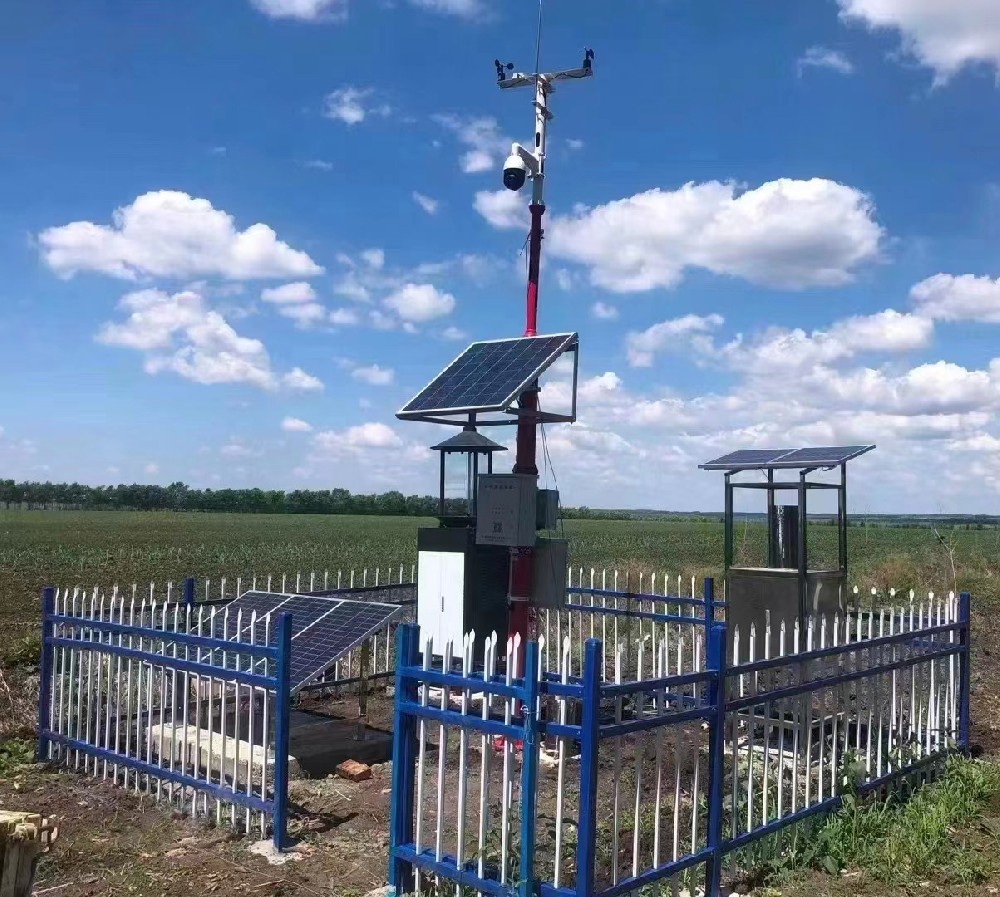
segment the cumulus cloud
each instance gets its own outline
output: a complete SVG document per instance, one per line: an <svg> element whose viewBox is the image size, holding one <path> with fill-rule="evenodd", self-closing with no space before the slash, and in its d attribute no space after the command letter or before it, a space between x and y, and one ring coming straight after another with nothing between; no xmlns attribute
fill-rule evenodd
<svg viewBox="0 0 1000 897"><path fill-rule="evenodd" d="M214 207L207 199L195 198L183 192L162 190L145 193L113 213L111 225L79 221L42 230L37 239L44 261L61 277L71 277L81 271L94 271L130 281L146 276L181 279L216 276L234 280L315 276L324 272L305 252L297 251L279 239L271 228L261 222L239 231L231 215Z"/></svg>
<svg viewBox="0 0 1000 897"><path fill-rule="evenodd" d="M265 345L259 340L240 336L222 314L211 308L200 294L190 290L172 294L159 290L149 289L127 294L119 303L119 308L128 315L123 321L104 323L96 337L99 343L136 350L145 354L144 369L151 374L171 372L197 383L205 384L242 383L270 391L283 385L290 389L316 389L322 386L320 381L296 368L290 374L280 375L273 370Z"/></svg>
<svg viewBox="0 0 1000 897"><path fill-rule="evenodd" d="M456 300L451 294L439 290L431 284L417 284L407 283L385 298L383 305L397 315L402 321L415 324L426 323L437 318L450 314L456 306Z"/></svg>
<svg viewBox="0 0 1000 897"><path fill-rule="evenodd" d="M933 319L945 321L973 321L985 323L1000 323L1000 278L996 279L968 274L959 276L939 273L911 287L910 296L918 313Z"/></svg>
<svg viewBox="0 0 1000 897"><path fill-rule="evenodd" d="M331 92L325 97L323 113L325 117L342 122L350 126L359 124L369 117L388 117L392 112L391 106L378 98L378 91L371 87L363 88L347 85Z"/></svg>
<svg viewBox="0 0 1000 897"><path fill-rule="evenodd" d="M285 417L281 423L281 429L286 432L299 433L307 433L312 432L313 428L307 421L293 417Z"/></svg>
<svg viewBox="0 0 1000 897"><path fill-rule="evenodd" d="M398 448L404 443L392 428L381 422L369 422L349 427L341 431L328 430L317 433L313 438L314 447L322 454L333 455L348 453L355 450L370 449L387 449Z"/></svg>
<svg viewBox="0 0 1000 897"><path fill-rule="evenodd" d="M311 285L305 282L295 282L272 288L265 288L261 293L262 301L275 305L280 314L295 321L298 326L304 328L328 319L328 314L324 306L317 301L315 292Z"/></svg>
<svg viewBox="0 0 1000 897"><path fill-rule="evenodd" d="M330 323L336 326L355 326L361 323L361 316L355 309L347 308L337 308L330 312L329 319Z"/></svg>
<svg viewBox="0 0 1000 897"><path fill-rule="evenodd" d="M348 9L348 0L249 0L252 6L269 17L279 19L291 19L315 23L344 21L347 17Z"/></svg>
<svg viewBox="0 0 1000 897"><path fill-rule="evenodd" d="M842 52L821 46L814 46L807 49L805 53L797 61L797 68L800 78L806 69L815 68L830 70L843 75L851 75L854 71L854 65Z"/></svg>
<svg viewBox="0 0 1000 897"><path fill-rule="evenodd" d="M499 229L509 229L522 228L527 229L528 225L526 206L524 199L512 191L505 190L501 191L480 191L475 194L473 205L476 211L492 226Z"/></svg>
<svg viewBox="0 0 1000 897"><path fill-rule="evenodd" d="M616 320L619 316L618 308L602 301L596 301L591 308L592 315L599 320Z"/></svg>
<svg viewBox="0 0 1000 897"><path fill-rule="evenodd" d="M351 371L351 377L354 379L372 386L379 386L390 385L394 379L394 370L391 368L382 368L377 364L373 364L369 366L356 366Z"/></svg>
<svg viewBox="0 0 1000 897"><path fill-rule="evenodd" d="M674 191L655 189L567 216L555 216L547 228L549 251L555 257L574 261L589 267L592 284L617 292L634 292L676 286L688 268L698 268L785 290L837 286L851 282L859 265L878 259L884 229L875 221L873 203L864 192L823 178L807 180L778 179L741 193L733 183L689 183ZM491 225L502 228L519 226L520 218L514 215L516 194L507 191L476 194L475 207Z"/></svg>
<svg viewBox="0 0 1000 897"><path fill-rule="evenodd" d="M1000 73L1000 6L991 0L838 0L842 19L866 26L871 30L894 30L900 35L903 49L921 63L933 69L937 83L944 83L963 68L977 64L989 67Z"/></svg>
<svg viewBox="0 0 1000 897"><path fill-rule="evenodd" d="M459 160L461 170L468 174L480 173L495 170L506 155L513 141L502 133L496 119L492 117L468 117L450 114L439 114L432 117L434 121L455 135L459 143L465 148Z"/></svg>
<svg viewBox="0 0 1000 897"><path fill-rule="evenodd" d="M650 367L656 354L670 348L686 348L693 335L706 333L724 324L724 319L718 314L703 316L690 314L685 316L655 324L640 332L630 332L626 338L626 349L630 365L634 367Z"/></svg>

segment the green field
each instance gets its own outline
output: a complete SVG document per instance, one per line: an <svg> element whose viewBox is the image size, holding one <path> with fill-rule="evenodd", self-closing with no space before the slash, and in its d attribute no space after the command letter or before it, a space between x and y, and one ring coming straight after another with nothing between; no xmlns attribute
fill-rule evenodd
<svg viewBox="0 0 1000 897"><path fill-rule="evenodd" d="M409 567L416 559L416 529L434 522L415 518L290 515L247 515L210 513L26 511L0 511L0 640L37 619L38 592L46 582L61 585L108 585L182 580L186 576L218 578L371 567ZM565 523L573 564L588 567L701 576L718 574L722 556L722 526L717 522L640 520L630 521L572 520ZM930 529L861 527L849 530L851 581L863 587L942 590L954 587L949 552ZM953 552L958 586L972 592L981 601L991 601L999 592L1000 529L942 531ZM736 533L737 550L744 561L760 560L764 537L763 526L740 524ZM835 528L815 525L809 529L813 560L821 562L835 559Z"/></svg>

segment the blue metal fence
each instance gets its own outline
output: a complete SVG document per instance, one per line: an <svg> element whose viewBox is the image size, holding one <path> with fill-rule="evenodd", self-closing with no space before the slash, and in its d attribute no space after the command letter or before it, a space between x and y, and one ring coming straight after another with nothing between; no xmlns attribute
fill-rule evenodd
<svg viewBox="0 0 1000 897"><path fill-rule="evenodd" d="M704 888L708 897L720 896L727 863L732 874L762 843L775 844L789 826L839 807L846 780L861 792L890 789L899 778L931 775L947 754L968 748L969 597L965 594L897 613L893 610L795 627L783 656L727 665L725 625L704 614L708 635L704 659L695 651L693 669L669 661L686 650L681 642L661 642L653 653L639 643L637 677L609 676L600 640L587 639L582 676L572 674L569 640L556 648L564 659L557 669L539 670L540 645L508 643L505 652L488 639L484 654L473 651L474 633L466 639L461 670L420 640L416 626L400 627L397 640L390 883L400 895L453 882L471 893L551 897L616 897L662 883ZM469 748L479 748L480 763L469 759ZM472 657L485 657L481 668L472 668ZM703 605L715 609L710 590Z"/></svg>
<svg viewBox="0 0 1000 897"><path fill-rule="evenodd" d="M37 756L135 789L150 792L193 815L210 816L271 837L280 849L287 841L288 749L290 694L291 616L283 613L277 620L245 620L224 608L178 603L166 604L61 596L49 587L43 591L43 626Z"/></svg>

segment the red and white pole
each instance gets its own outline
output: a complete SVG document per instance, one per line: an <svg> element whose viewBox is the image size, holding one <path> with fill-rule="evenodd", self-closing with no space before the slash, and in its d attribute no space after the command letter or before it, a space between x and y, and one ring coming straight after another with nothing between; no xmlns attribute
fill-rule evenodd
<svg viewBox="0 0 1000 897"><path fill-rule="evenodd" d="M537 336L539 278L543 231L542 220L545 211L544 196L544 177L546 129L550 115L547 108L548 84L539 76L536 80L535 115L536 124L534 154L538 161L538 169L532 180L531 222L526 299L526 323L524 337ZM519 635L523 647L529 638L529 610L532 598L534 574L534 547L512 548L509 593L509 638ZM536 458L538 391L536 382L522 396L520 402L521 413L518 421L514 473L538 477Z"/></svg>

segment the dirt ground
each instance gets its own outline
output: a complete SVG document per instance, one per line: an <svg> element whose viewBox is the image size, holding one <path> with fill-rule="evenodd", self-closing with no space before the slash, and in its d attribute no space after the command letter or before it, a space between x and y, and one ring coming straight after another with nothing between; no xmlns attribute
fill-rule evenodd
<svg viewBox="0 0 1000 897"><path fill-rule="evenodd" d="M222 829L175 816L152 800L79 774L26 765L0 782L0 809L40 812L56 817L60 831L55 847L40 863L35 894L59 897L211 895L330 895L359 897L386 883L391 767L379 765L368 782L356 784L340 779L304 780L293 783L291 825L299 859L276 867L249 850L251 842ZM982 616L974 619L972 702L972 739L977 752L1000 755L1000 631ZM839 878L811 873L780 887L759 890L769 897L836 897L944 893L955 896L1000 894L1000 855L996 872L986 884L950 887L931 882L916 882L906 889L892 890L850 872ZM997 853L997 838L984 836L977 820L956 835ZM387 724L388 701L372 701L371 722Z"/></svg>

